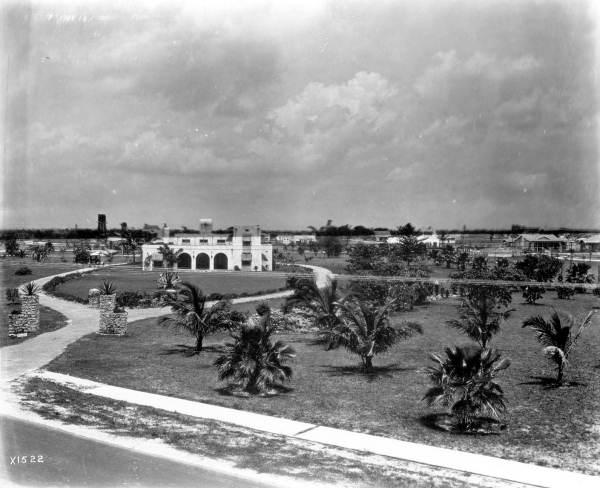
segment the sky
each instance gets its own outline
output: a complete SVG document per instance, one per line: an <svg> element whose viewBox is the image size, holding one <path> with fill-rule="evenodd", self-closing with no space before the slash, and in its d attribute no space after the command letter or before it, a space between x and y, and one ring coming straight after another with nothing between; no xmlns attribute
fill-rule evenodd
<svg viewBox="0 0 600 488"><path fill-rule="evenodd" d="M423 228L498 228L518 224L546 227L600 227L599 109L599 10L592 0L328 1L198 1L108 2L6 1L2 5L5 76L2 101L2 199L0 219L1 227L95 227L98 213L106 213L109 228L125 221L133 228L146 223L197 228L199 218L212 217L217 228L246 223L269 229L299 229L326 223L394 227L409 222Z"/></svg>

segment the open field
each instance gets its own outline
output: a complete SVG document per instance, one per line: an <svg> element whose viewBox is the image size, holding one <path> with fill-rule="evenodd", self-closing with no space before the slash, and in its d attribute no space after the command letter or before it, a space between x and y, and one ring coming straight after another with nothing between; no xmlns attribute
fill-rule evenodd
<svg viewBox="0 0 600 488"><path fill-rule="evenodd" d="M374 359L375 373L366 376L360 369L358 358L342 350L326 352L310 335L282 334L279 338L291 344L297 352L290 392L271 398L241 398L224 395L212 363L218 357L222 342L229 338L224 334L208 337L206 350L198 357L184 357L177 351L179 344L192 344L192 338L157 325L155 318L130 324L128 336L124 338L89 335L71 345L67 351L49 364L48 369L115 385L374 434L600 475L600 316L596 316L594 325L585 332L571 358L565 386L557 389L547 388L545 381L553 372L531 330L521 328L522 320L533 314L549 315L554 307L581 314L600 304L597 296L577 295L575 301L556 300L554 292L548 292L538 305L525 305L519 295L513 295L513 306L516 310L492 343L513 361L511 367L500 375L499 382L506 392L508 411L506 417L507 429L498 435L455 435L435 430L425 424L425 416L431 412L420 400L430 384L419 370L429 363L428 352L442 352L445 347L469 343L466 338L444 324L456 315L456 301L452 299L436 302L399 315L396 319L419 321L424 327L424 334L397 345L389 352Z"/></svg>
<svg viewBox="0 0 600 488"><path fill-rule="evenodd" d="M55 290L55 295L70 294L87 300L89 288L98 288L104 280L112 282L117 291L137 291L152 292L157 290L157 279L162 271L158 270L152 271L143 271L139 268L127 266L101 270L60 285ZM182 280L195 284L207 295L214 293L254 293L264 291L275 291L285 286L285 277L279 276L270 275L267 271L250 274L243 274L234 272L210 273L180 271L179 275Z"/></svg>

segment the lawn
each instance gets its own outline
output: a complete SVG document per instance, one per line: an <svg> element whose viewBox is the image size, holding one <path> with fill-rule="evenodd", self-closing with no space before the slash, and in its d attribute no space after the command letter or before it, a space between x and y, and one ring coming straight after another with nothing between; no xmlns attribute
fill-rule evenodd
<svg viewBox="0 0 600 488"><path fill-rule="evenodd" d="M18 258L8 257L0 259L0 288L4 289L9 288L17 287L22 284L44 277L67 272L76 269L85 267L85 266L67 262L61 262L57 257L41 263L36 262L29 258ZM33 272L28 275L15 275L15 271L22 267L27 267Z"/></svg>
<svg viewBox="0 0 600 488"><path fill-rule="evenodd" d="M139 268L129 267L118 267L114 268L104 269L60 285L55 290L57 295L66 294L72 295L87 299L90 288L98 288L104 280L112 282L117 291L139 291L150 292L157 291L157 279L162 271L143 271ZM214 293L231 293L235 294L246 293L255 293L264 291L273 292L285 286L285 277L272 275L267 272L260 272L252 274L243 274L234 272L220 273L208 273L184 271L180 271L179 275L182 280L195 284L207 295Z"/></svg>
<svg viewBox="0 0 600 488"><path fill-rule="evenodd" d="M499 379L508 399L507 429L499 435L479 436L454 435L434 430L424 424L423 417L430 412L420 400L428 387L428 380L419 370L428 364L428 352L442 352L446 346L468 343L467 339L444 324L446 320L456 316L456 300L439 301L400 315L395 320L417 320L423 325L424 334L394 347L390 352L375 358L376 373L368 376L361 372L357 358L342 350L325 352L309 335L287 334L277 337L293 345L297 352L290 392L274 398L238 398L223 394L212 363L218 357L221 344L229 338L225 334L209 337L206 350L198 357L186 357L174 352L179 344L192 344L192 338L157 325L155 318L130 324L127 338L120 338L90 335L73 344L47 367L51 370L121 386L358 431L595 474L600 473L600 316L581 339L567 372L567 385L558 389L547 389L543 379L553 374L552 368L544 359L533 332L520 326L524 318L534 314L550 315L553 306L580 314L600 304L598 298L591 295L577 295L576 300L558 301L550 291L539 305L526 305L517 294L513 299L514 312L493 344L512 360L512 365Z"/></svg>
<svg viewBox="0 0 600 488"><path fill-rule="evenodd" d="M8 257L0 260L0 313L2 317L0 324L0 347L19 343L37 335L55 330L66 325L66 317L50 308L40 307L40 328L38 334L31 334L24 338L8 338L8 324L7 315L17 307L7 304L5 290L9 288L14 288L31 281L44 277L65 272L82 267L73 263L62 263L58 258L52 259L42 263L38 263L28 258L16 258ZM32 273L28 275L15 275L15 271L24 266L30 268Z"/></svg>

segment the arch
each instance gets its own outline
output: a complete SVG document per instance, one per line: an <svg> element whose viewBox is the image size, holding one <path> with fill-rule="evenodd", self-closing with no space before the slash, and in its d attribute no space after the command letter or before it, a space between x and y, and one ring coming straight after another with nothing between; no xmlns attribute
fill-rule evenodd
<svg viewBox="0 0 600 488"><path fill-rule="evenodd" d="M196 260L196 269L201 269L206 270L210 269L210 260L209 256L205 253L201 253L197 255Z"/></svg>
<svg viewBox="0 0 600 488"><path fill-rule="evenodd" d="M190 255L186 253L181 253L178 257L177 261L177 265L179 269L191 269L191 259L192 259Z"/></svg>
<svg viewBox="0 0 600 488"><path fill-rule="evenodd" d="M219 253L214 256L214 269L228 269L228 259L226 255L222 253Z"/></svg>

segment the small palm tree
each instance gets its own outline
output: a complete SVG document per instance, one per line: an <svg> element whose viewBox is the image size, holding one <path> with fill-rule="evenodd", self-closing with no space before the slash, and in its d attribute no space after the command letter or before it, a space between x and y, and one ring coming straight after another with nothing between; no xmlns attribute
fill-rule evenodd
<svg viewBox="0 0 600 488"><path fill-rule="evenodd" d="M341 296L337 290L337 281L333 281L323 288L318 287L314 278L299 278L299 279L291 281L294 289L294 294L286 299L284 310L287 311L296 306L304 307L308 309L314 321L315 326L319 328L319 333L321 337L327 345L327 350L333 349L339 347L338 337L335 333L335 329L340 325L341 321L339 310L338 301L341 300Z"/></svg>
<svg viewBox="0 0 600 488"><path fill-rule="evenodd" d="M226 344L227 351L214 362L218 370L219 381L229 380L230 384L248 393L267 393L271 392L292 376L292 369L284 363L296 355L292 348L281 341L272 342L271 337L275 329L270 317L270 308L262 306L256 309L261 318L260 323L256 325L243 325L240 330L231 335L234 341Z"/></svg>
<svg viewBox="0 0 600 488"><path fill-rule="evenodd" d="M501 354L493 349L486 349L479 347L468 346L464 347L446 348L446 358L435 355L429 356L437 364L426 368L424 372L434 384L426 393L423 399L430 406L437 405L450 406L450 412L457 421L457 428L461 431L468 431L472 429L476 418L481 413L488 412L497 418L506 409L503 390L494 380L499 372L509 367L510 363L509 359L501 359Z"/></svg>
<svg viewBox="0 0 600 488"><path fill-rule="evenodd" d="M589 312L584 318L578 321L569 313L554 311L548 322L541 316L532 316L524 321L522 327L529 327L537 332L537 339L544 347L543 351L546 356L557 365L557 376L555 382L557 386L561 385L563 381L564 370L568 363L568 358L582 332L592 323L592 318L594 311ZM577 327L577 331L573 334L574 327Z"/></svg>
<svg viewBox="0 0 600 488"><path fill-rule="evenodd" d="M25 284L21 286L21 292L25 295L30 296L37 295L39 292L39 287L36 283L32 281Z"/></svg>
<svg viewBox="0 0 600 488"><path fill-rule="evenodd" d="M245 318L242 313L231 310L230 302L220 301L213 305L210 309L206 310L206 297L198 287L185 281L175 295L165 294L165 300L175 314L159 318L160 325L171 325L185 330L195 337L196 342L193 354L199 354L202 350L204 337L208 334L220 330L229 330L241 324Z"/></svg>
<svg viewBox="0 0 600 488"><path fill-rule="evenodd" d="M490 340L500 329L501 324L509 315L513 310L506 310L498 300L480 290L480 293L475 294L463 301L459 308L460 319L454 319L446 321L446 324L460 331L479 344L482 348L486 348Z"/></svg>
<svg viewBox="0 0 600 488"><path fill-rule="evenodd" d="M371 371L373 367L372 362L374 356L387 350L401 339L407 339L416 333L422 333L422 328L419 324L406 322L399 327L394 327L390 325L389 315L395 304L395 300L389 300L383 305L378 305L352 297L347 300L343 301L338 304L343 313L341 324L333 330L332 334L337 342L351 352L359 355L366 371Z"/></svg>
<svg viewBox="0 0 600 488"><path fill-rule="evenodd" d="M111 295L115 293L115 288L112 282L110 281L103 281L101 286L99 287L101 294L106 295Z"/></svg>

